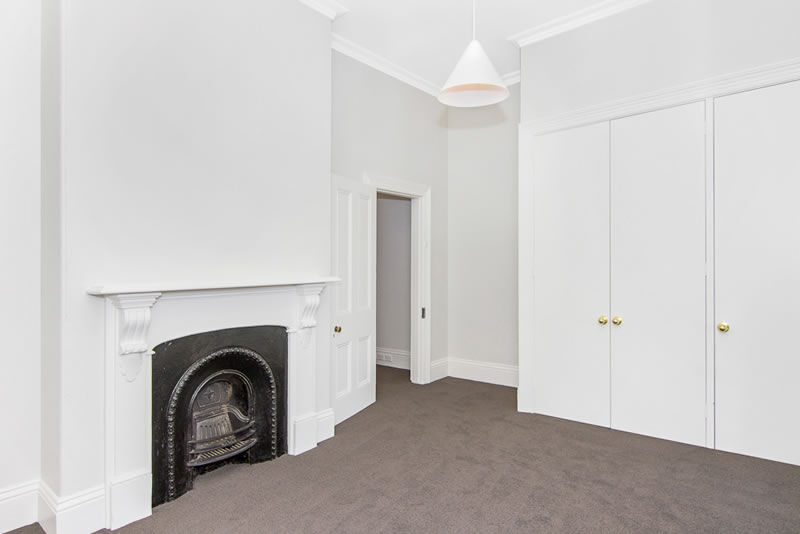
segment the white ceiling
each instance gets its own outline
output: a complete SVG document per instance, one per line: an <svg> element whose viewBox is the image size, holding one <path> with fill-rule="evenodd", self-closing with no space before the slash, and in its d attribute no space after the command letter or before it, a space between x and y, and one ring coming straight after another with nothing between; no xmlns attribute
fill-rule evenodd
<svg viewBox="0 0 800 534"><path fill-rule="evenodd" d="M428 92L434 92L442 86L471 38L472 0L340 0L347 12L339 15L333 22L334 48L385 71L397 71L392 74ZM528 38L534 40L567 30L639 4L644 0L477 0L477 37L494 63L499 73L512 83L519 80L519 46L508 37L528 31Z"/></svg>

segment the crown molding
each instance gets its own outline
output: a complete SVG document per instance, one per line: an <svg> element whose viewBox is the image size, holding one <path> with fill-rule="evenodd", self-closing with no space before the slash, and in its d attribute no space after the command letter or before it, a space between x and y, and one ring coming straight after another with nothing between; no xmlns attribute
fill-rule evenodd
<svg viewBox="0 0 800 534"><path fill-rule="evenodd" d="M349 8L333 0L297 0L301 3L314 10L333 21L345 13L349 12Z"/></svg>
<svg viewBox="0 0 800 534"><path fill-rule="evenodd" d="M690 103L710 98L715 98L784 83L800 80L800 57L710 78L662 90L642 94L597 105L589 106L573 111L553 115L521 123L520 127L534 135L539 135L662 109Z"/></svg>
<svg viewBox="0 0 800 534"><path fill-rule="evenodd" d="M540 25L517 33L508 37L509 41L515 42L520 48L569 31L649 2L652 0L605 0L597 4L555 19Z"/></svg>
<svg viewBox="0 0 800 534"><path fill-rule="evenodd" d="M349 57L412 86L430 95L438 98L441 87L420 76L402 67L388 59L365 48L333 32L332 34L331 48ZM503 82L508 86L520 83L520 71L518 70L502 76Z"/></svg>
<svg viewBox="0 0 800 534"><path fill-rule="evenodd" d="M332 33L332 49L363 63L377 70L406 83L431 95L437 98L440 91L440 87L402 67L380 55L373 52L345 38L338 34Z"/></svg>
<svg viewBox="0 0 800 534"><path fill-rule="evenodd" d="M506 86L511 86L517 84L521 82L521 70L517 70L508 73L500 77Z"/></svg>

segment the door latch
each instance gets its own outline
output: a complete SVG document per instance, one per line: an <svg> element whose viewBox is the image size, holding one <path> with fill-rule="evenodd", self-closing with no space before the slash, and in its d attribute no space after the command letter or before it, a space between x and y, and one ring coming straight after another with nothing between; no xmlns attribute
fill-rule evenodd
<svg viewBox="0 0 800 534"><path fill-rule="evenodd" d="M426 308L424 307L422 307L421 312L421 318L424 319L426 318Z"/></svg>

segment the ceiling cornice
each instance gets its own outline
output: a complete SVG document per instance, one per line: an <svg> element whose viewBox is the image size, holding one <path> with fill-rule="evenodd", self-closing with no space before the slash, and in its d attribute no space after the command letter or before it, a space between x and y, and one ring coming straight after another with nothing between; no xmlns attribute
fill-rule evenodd
<svg viewBox="0 0 800 534"><path fill-rule="evenodd" d="M397 79L435 97L439 95L441 87L393 62L384 57L369 50L333 32L331 46L335 50L379 71ZM520 82L520 71L518 70L502 76L503 81L508 87Z"/></svg>
<svg viewBox="0 0 800 534"><path fill-rule="evenodd" d="M335 33L332 33L332 49L363 63L377 70L404 82L433 96L437 97L440 91L440 87L385 58Z"/></svg>
<svg viewBox="0 0 800 534"><path fill-rule="evenodd" d="M333 21L342 15L348 12L350 9L334 0L297 0L301 3L309 7Z"/></svg>
<svg viewBox="0 0 800 534"><path fill-rule="evenodd" d="M521 70L516 70L506 74L501 77L503 82L507 87L520 83L521 79Z"/></svg>
<svg viewBox="0 0 800 534"><path fill-rule="evenodd" d="M516 43L520 48L569 31L649 2L650 0L606 0L595 5L555 19L540 25L509 36L508 40Z"/></svg>

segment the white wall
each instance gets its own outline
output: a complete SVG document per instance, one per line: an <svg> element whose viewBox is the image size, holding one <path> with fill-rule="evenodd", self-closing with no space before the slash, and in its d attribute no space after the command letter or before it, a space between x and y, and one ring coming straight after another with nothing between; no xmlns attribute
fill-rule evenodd
<svg viewBox="0 0 800 534"><path fill-rule="evenodd" d="M733 1L729 0L654 0L631 10L523 48L522 53L522 122L651 91L662 89L800 56L800 34L797 30L800 6L796 0Z"/></svg>
<svg viewBox="0 0 800 534"><path fill-rule="evenodd" d="M40 468L40 291L39 287L40 267L40 25L41 18L39 3L26 0L4 0L0 5L0 130L0 291L4 301L0 309L0 339L4 340L0 362L0 404L3 408L3 430L0 442L0 532L35 521L36 492L29 491L20 498L11 498L11 492L38 479Z"/></svg>
<svg viewBox="0 0 800 534"><path fill-rule="evenodd" d="M511 96L501 104L473 109L448 108L449 240L448 256L449 262L448 279L449 313L448 344L451 358L517 366L517 136L519 117L519 84L510 88Z"/></svg>
<svg viewBox="0 0 800 534"><path fill-rule="evenodd" d="M406 199L383 197L379 194L377 202L377 273L376 280L377 322L376 343L378 348L409 351L410 347L411 235L411 201Z"/></svg>
<svg viewBox="0 0 800 534"><path fill-rule="evenodd" d="M264 2L257 0L199 3L188 0L109 3L103 0L75 0L63 5L61 175L60 179L63 235L55 240L63 245L63 303L58 320L63 323L61 355L48 365L59 366L58 401L47 408L60 414L58 445L46 461L54 465L44 480L60 498L100 486L103 480L103 301L86 295L87 287L114 282L183 284L323 275L330 273L330 21L298 2Z"/></svg>
<svg viewBox="0 0 800 534"><path fill-rule="evenodd" d="M432 345L431 360L446 358L448 354L447 339L448 309L447 287L448 265L448 194L446 108L431 96L337 52L333 52L333 106L332 171L343 176L360 179L365 172L372 175L390 177L430 185L432 198L432 241L431 245L432 267L432 299L430 310Z"/></svg>

